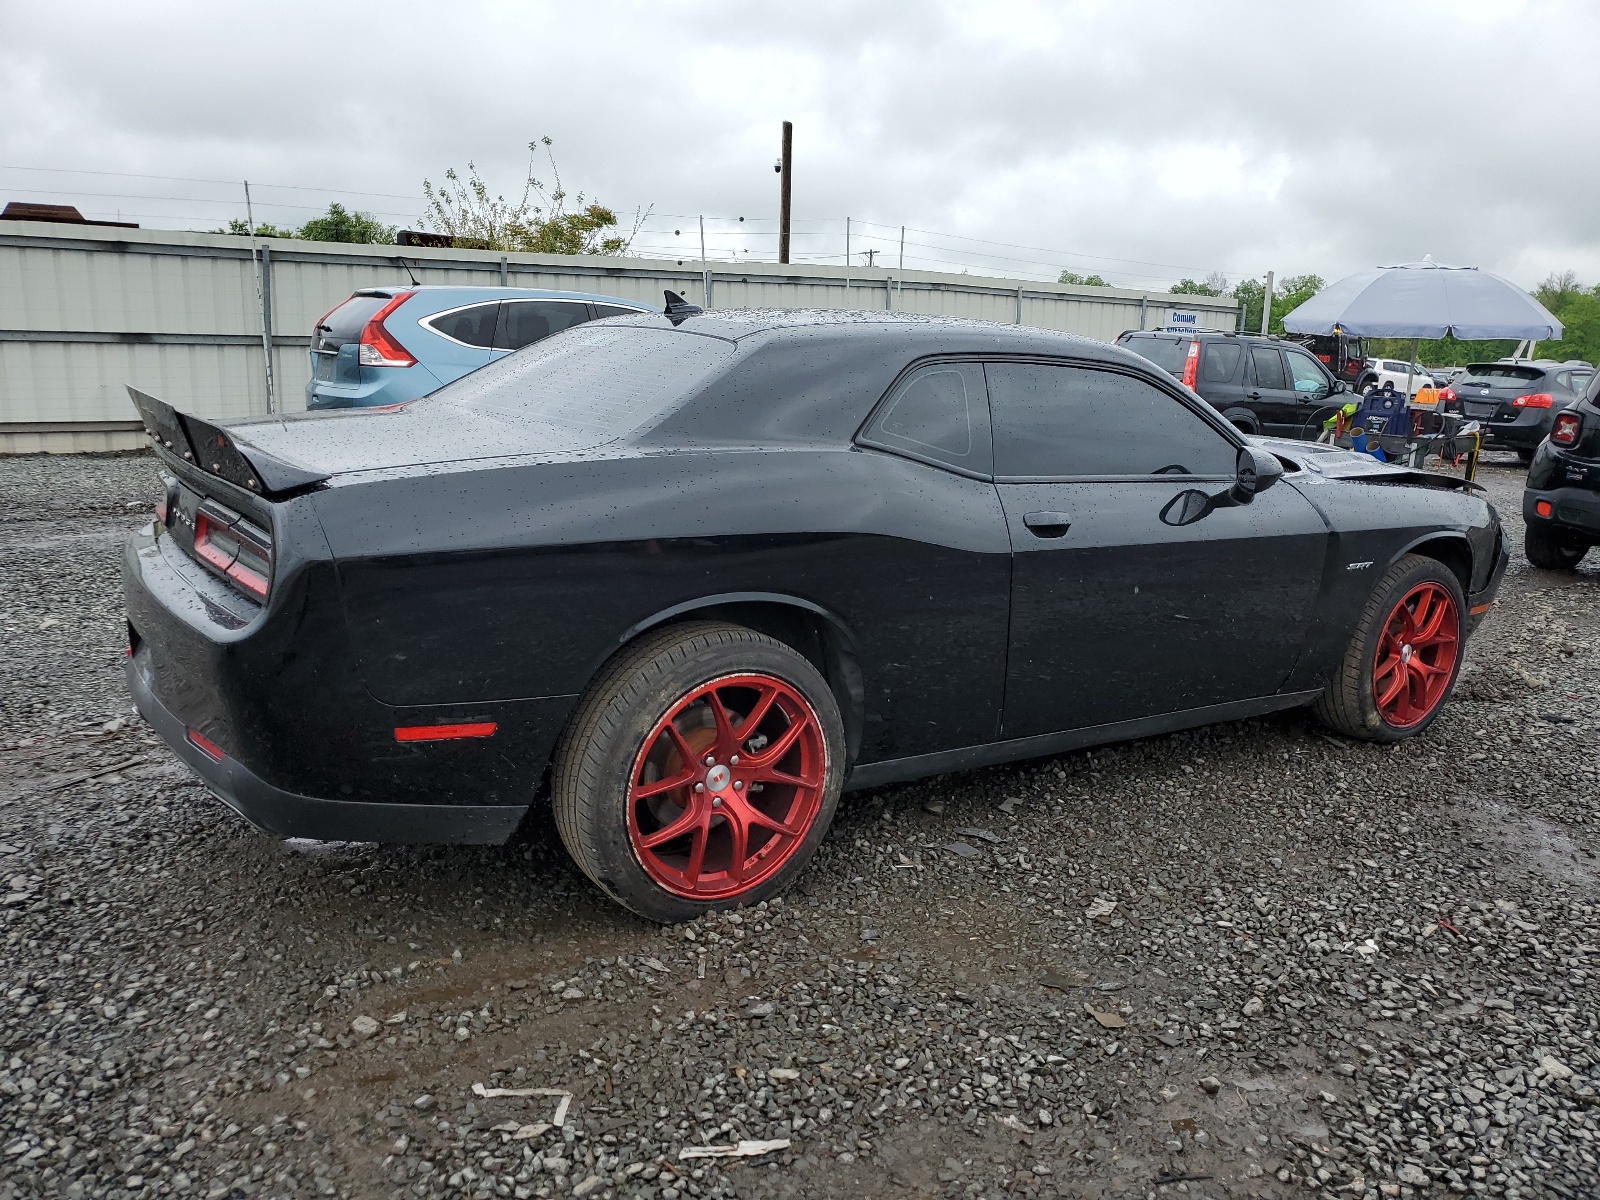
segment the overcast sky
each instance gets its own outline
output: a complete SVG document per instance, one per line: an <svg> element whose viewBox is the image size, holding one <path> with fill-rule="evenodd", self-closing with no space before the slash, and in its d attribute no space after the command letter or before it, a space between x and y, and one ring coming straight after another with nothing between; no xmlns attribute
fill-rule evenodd
<svg viewBox="0 0 1600 1200"><path fill-rule="evenodd" d="M779 124L795 121L797 257L842 262L845 216L856 222L853 250L876 246L892 266L907 224L906 266L1042 278L1066 268L1160 291L1180 276L1316 273L1330 279L1373 265L1421 259L1480 265L1531 286L1552 271L1574 269L1586 283L1600 282L1598 4L1399 0L1382 3L844 3L434 3L221 5L190 0L131 4L0 1L0 199L55 201L157 227L208 229L244 212L239 188L223 181L251 179L261 218L293 226L337 199L415 228L423 180L472 159L495 189L520 193L530 138L551 135L566 183L619 210L653 209L636 249L698 257L698 214L707 215L712 256L775 260Z"/></svg>

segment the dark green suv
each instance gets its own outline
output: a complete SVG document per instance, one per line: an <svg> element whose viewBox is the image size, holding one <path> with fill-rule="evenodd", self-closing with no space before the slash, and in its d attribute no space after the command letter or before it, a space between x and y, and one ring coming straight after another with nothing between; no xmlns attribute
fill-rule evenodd
<svg viewBox="0 0 1600 1200"><path fill-rule="evenodd" d="M1303 346L1270 336L1215 332L1178 333L1131 330L1119 336L1117 343L1172 373L1246 434L1314 440L1325 420L1350 399L1346 383L1336 379L1318 359Z"/></svg>

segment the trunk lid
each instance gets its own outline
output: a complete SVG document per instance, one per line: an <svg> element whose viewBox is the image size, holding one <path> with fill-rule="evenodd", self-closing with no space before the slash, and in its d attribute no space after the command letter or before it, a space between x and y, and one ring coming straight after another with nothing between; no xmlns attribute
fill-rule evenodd
<svg viewBox="0 0 1600 1200"><path fill-rule="evenodd" d="M1450 385L1462 406L1463 414L1469 418L1493 420L1514 420L1519 412L1513 402L1517 397L1542 390L1545 373L1541 368L1511 364L1473 364Z"/></svg>

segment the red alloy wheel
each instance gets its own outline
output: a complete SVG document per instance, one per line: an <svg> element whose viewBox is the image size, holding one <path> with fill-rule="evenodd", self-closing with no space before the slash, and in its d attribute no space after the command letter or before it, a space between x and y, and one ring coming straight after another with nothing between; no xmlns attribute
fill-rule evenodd
<svg viewBox="0 0 1600 1200"><path fill-rule="evenodd" d="M1410 590L1393 609L1379 637L1373 671L1373 690L1377 711L1387 725L1401 730L1423 722L1439 705L1452 678L1459 648L1459 616L1454 598L1446 587L1436 582L1422 582Z"/></svg>
<svg viewBox="0 0 1600 1200"><path fill-rule="evenodd" d="M798 688L774 676L752 673L725 676L694 688L674 703L648 734L631 770L628 803L628 831L634 854L652 881L673 894L697 900L727 900L756 887L778 871L804 843L822 804L827 768L825 741L818 718Z"/></svg>

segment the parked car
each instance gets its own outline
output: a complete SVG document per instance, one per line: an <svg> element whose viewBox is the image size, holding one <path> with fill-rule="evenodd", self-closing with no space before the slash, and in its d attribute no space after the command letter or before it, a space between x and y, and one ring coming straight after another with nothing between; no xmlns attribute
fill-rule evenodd
<svg viewBox="0 0 1600 1200"><path fill-rule="evenodd" d="M1424 387L1436 387L1436 380L1419 364L1390 359L1369 358L1356 386L1358 393L1388 387L1404 396L1413 397Z"/></svg>
<svg viewBox="0 0 1600 1200"><path fill-rule="evenodd" d="M1525 525L1525 555L1534 566L1546 569L1569 569L1577 566L1591 547L1600 542L1600 401L1600 381L1591 380L1582 396L1554 414L1550 435L1533 453L1525 485L1522 508Z"/></svg>
<svg viewBox="0 0 1600 1200"><path fill-rule="evenodd" d="M1328 335L1287 334L1285 340L1305 347L1326 367L1333 377L1342 381L1349 387L1354 387L1367 367L1363 339L1342 332Z"/></svg>
<svg viewBox="0 0 1600 1200"><path fill-rule="evenodd" d="M1441 389L1449 387L1453 380L1461 375L1464 368L1456 366L1430 366L1424 368L1429 377L1433 379L1435 386Z"/></svg>
<svg viewBox="0 0 1600 1200"><path fill-rule="evenodd" d="M1346 399L1347 385L1336 379L1305 347L1273 337L1223 333L1179 334L1133 331L1123 333L1116 342L1163 368L1201 396L1243 433L1314 440L1324 422Z"/></svg>
<svg viewBox="0 0 1600 1200"><path fill-rule="evenodd" d="M1588 388L1596 372L1588 363L1559 363L1548 360L1470 364L1452 384L1444 398L1459 404L1464 415L1482 422L1485 446L1515 450L1522 464L1531 464L1536 449L1550 433L1556 415L1577 400Z"/></svg>
<svg viewBox="0 0 1600 1200"><path fill-rule="evenodd" d="M124 551L129 684L140 711L172 749L239 813L277 835L388 842L504 842L534 804L551 803L563 843L596 885L639 914L668 922L773 895L805 867L845 791L1306 705L1348 737L1391 743L1425 731L1447 700L1469 635L1493 601L1506 563L1497 516L1477 486L1316 444L1250 440L1163 372L1124 350L1046 330L886 314L698 310L673 303L667 311L568 330L399 409L307 413L215 426L134 391L166 480L160 512Z"/></svg>
<svg viewBox="0 0 1600 1200"><path fill-rule="evenodd" d="M318 320L311 337L311 378L306 387L307 409L377 407L410 401L512 352L566 328L603 317L652 311L650 306L611 297L534 289L487 287L412 286L362 289Z"/></svg>

